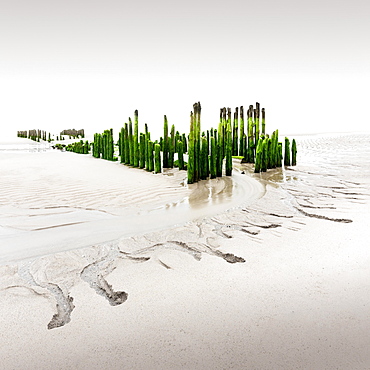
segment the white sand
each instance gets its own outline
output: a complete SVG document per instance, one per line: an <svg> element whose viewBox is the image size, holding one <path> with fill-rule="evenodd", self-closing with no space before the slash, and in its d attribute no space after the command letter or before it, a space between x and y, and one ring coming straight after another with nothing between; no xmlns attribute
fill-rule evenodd
<svg viewBox="0 0 370 370"><path fill-rule="evenodd" d="M68 153L45 153L45 160L72 157L56 178L47 171L33 175L38 162L30 161L28 174L33 181L22 180L16 170L1 180L2 198L1 226L5 224L1 238L2 262L0 283L1 307L1 365L7 369L102 369L370 369L370 274L369 229L370 203L369 136L346 136L302 138L299 143L299 165L286 171L274 170L262 175L236 175L228 197L228 211L216 206L227 204L220 197L210 198L202 185L197 186L197 195L179 184L179 172L173 176L153 175L104 161ZM156 218L162 219L157 229L145 229L109 239L98 245L76 249L76 244L67 247L61 242L67 235L58 231L67 227L45 229L55 234L45 235L46 240L57 239L49 252L65 251L23 261L20 256L30 257L46 253L44 249L36 253L19 246L17 254L10 251L6 241L16 237L23 242L42 225L60 224L66 215L59 210L53 217L44 209L35 210L37 222L26 222L32 207L45 208L50 204L73 208L74 217L94 226L123 216L122 209L134 216L135 207L145 214L157 209ZM195 208L189 200L183 202L183 213L195 214L195 220L162 224L168 214L166 204L178 204L193 197ZM149 194L148 198L133 195L132 172L137 189L140 183ZM45 176L50 187L41 188L43 196L36 198L40 184L33 185L39 176ZM82 171L91 164L98 174L104 173L111 179L102 183L90 170ZM213 214L197 213L203 200L209 210L214 204ZM71 240L84 239L82 227L72 234ZM230 193L242 194L242 206L237 208L235 198ZM252 195L250 200L242 189L244 179ZM53 326L66 324L49 330L47 327L56 311ZM226 263L235 260L235 256L243 258L246 263ZM168 186L168 194L160 194L164 186ZM255 184L256 177L266 190ZM96 229L96 237L105 234ZM12 214L17 222L10 225ZM0 153L0 161L4 160L5 153ZM83 179L75 182L80 172ZM72 172L68 163L76 165Z"/></svg>

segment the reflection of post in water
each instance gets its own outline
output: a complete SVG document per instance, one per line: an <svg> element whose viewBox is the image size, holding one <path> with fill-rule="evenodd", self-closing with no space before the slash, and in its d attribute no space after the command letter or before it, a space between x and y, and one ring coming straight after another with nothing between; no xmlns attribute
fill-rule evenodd
<svg viewBox="0 0 370 370"><path fill-rule="evenodd" d="M233 195L234 183L232 177L224 177L215 179L202 181L196 183L192 185L192 192L188 199L189 204L191 208L200 208L206 205L212 205L225 203L231 200Z"/></svg>

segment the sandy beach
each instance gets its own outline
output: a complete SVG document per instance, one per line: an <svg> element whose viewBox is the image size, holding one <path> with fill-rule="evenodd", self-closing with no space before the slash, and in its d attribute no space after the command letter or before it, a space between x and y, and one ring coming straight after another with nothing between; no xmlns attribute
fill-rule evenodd
<svg viewBox="0 0 370 370"><path fill-rule="evenodd" d="M254 174L250 166L234 162L233 176L186 186L186 172L175 170L155 174L83 155L34 147L29 148L21 138L12 144L0 142L0 262L1 368L8 369L350 369L370 369L370 134L329 134L298 137L298 166Z"/></svg>

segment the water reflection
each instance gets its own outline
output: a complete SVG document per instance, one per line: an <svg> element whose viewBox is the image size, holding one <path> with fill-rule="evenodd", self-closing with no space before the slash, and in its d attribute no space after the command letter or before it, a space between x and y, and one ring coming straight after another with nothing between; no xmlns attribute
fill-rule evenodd
<svg viewBox="0 0 370 370"><path fill-rule="evenodd" d="M241 164L239 168L239 169L248 173L248 172L256 179L268 182L271 185L276 185L287 182L292 181L298 181L299 179L297 176L289 175L285 169L285 168L281 167L272 169L270 169L266 172L256 173L253 172L253 167L247 164Z"/></svg>
<svg viewBox="0 0 370 370"><path fill-rule="evenodd" d="M233 191L235 186L234 181L229 177L223 177L225 178L220 178L205 180L199 182L195 184L189 185L189 187L192 191L191 195L188 198L188 203L191 208L201 208L207 205L216 205L222 203L228 202L232 199L233 195Z"/></svg>
<svg viewBox="0 0 370 370"><path fill-rule="evenodd" d="M231 177L225 177L200 181L194 184L188 185L191 192L189 196L176 202L167 203L166 205L147 210L149 213L154 214L157 221L161 219L162 226L167 223L171 223L186 222L192 220L217 214L229 209L240 206L244 206L253 202L264 195L265 189L264 185L259 181L251 180L251 176L239 173L236 170ZM166 210L165 214L162 210Z"/></svg>

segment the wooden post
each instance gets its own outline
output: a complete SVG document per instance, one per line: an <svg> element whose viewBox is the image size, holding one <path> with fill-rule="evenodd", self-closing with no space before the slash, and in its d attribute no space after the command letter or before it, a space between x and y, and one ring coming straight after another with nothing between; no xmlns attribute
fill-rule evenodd
<svg viewBox="0 0 370 370"><path fill-rule="evenodd" d="M240 124L239 143L239 156L243 156L245 155L244 148L244 138L245 134L244 121L244 110L242 105L240 108Z"/></svg>
<svg viewBox="0 0 370 370"><path fill-rule="evenodd" d="M163 143L162 147L163 155L163 168L167 168L169 167L168 158L169 145L168 142L168 123L166 115L164 117L164 128Z"/></svg>
<svg viewBox="0 0 370 370"><path fill-rule="evenodd" d="M211 145L210 164L210 177L211 179L216 178L217 174L217 157L216 140L214 136L211 136L210 141L211 141Z"/></svg>
<svg viewBox="0 0 370 370"><path fill-rule="evenodd" d="M161 150L160 146L158 143L154 145L155 155L155 173L161 173L161 158L160 154Z"/></svg>
<svg viewBox="0 0 370 370"><path fill-rule="evenodd" d="M133 145L133 156L134 154L133 165L135 167L139 167L139 156L138 141L139 137L138 124L138 110L135 110L134 113L134 126Z"/></svg>
<svg viewBox="0 0 370 370"><path fill-rule="evenodd" d="M184 165L183 148L183 142L180 140L178 140L177 145L178 152L178 156L179 170L183 170L184 169Z"/></svg>
<svg viewBox="0 0 370 370"><path fill-rule="evenodd" d="M294 166L296 165L296 159L297 151L296 142L294 138L292 142L291 152L292 156L292 160L291 165Z"/></svg>
<svg viewBox="0 0 370 370"><path fill-rule="evenodd" d="M285 147L284 164L286 166L290 166L291 162L290 161L290 143L288 138L286 136L285 138Z"/></svg>
<svg viewBox="0 0 370 370"><path fill-rule="evenodd" d="M194 119L193 112L191 112L190 117L190 130L189 134L188 151L188 163L187 167L188 179L188 184L191 184L195 182L194 174L195 158L195 140L194 135L195 137L194 128Z"/></svg>

